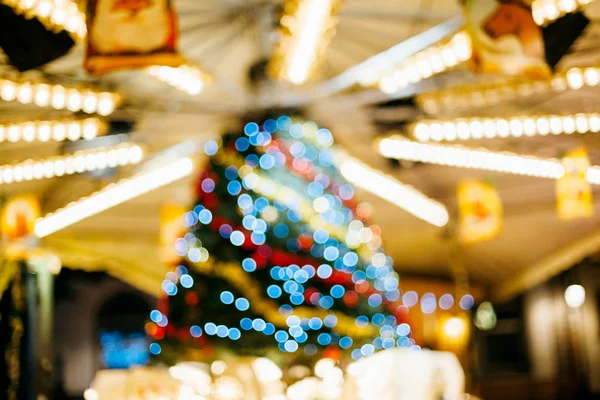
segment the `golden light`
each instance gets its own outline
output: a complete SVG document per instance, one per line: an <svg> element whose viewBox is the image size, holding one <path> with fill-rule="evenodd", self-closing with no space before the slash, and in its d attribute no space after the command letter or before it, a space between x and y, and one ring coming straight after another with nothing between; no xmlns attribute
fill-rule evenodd
<svg viewBox="0 0 600 400"><path fill-rule="evenodd" d="M34 231L35 235L41 238L49 235L84 219L163 186L189 175L192 171L193 165L192 161L186 157L172 163L143 172L131 178L124 179L101 190L89 196L72 203L36 221Z"/></svg>
<svg viewBox="0 0 600 400"><path fill-rule="evenodd" d="M466 334L467 328L465 321L459 317L452 317L445 321L443 327L443 331L447 338L454 340L460 339Z"/></svg>
<svg viewBox="0 0 600 400"><path fill-rule="evenodd" d="M448 70L470 59L472 52L470 36L465 32L459 32L446 42L421 51L410 57L400 65L387 74L379 78L379 87L384 93L391 94L396 92L410 85L432 76Z"/></svg>
<svg viewBox="0 0 600 400"><path fill-rule="evenodd" d="M142 150L138 145L124 144L116 147L104 149L83 150L74 153L57 156L45 159L29 160L15 164L0 166L0 185L27 181L44 179L87 172L131 164L137 164L142 160L143 154Z"/></svg>
<svg viewBox="0 0 600 400"><path fill-rule="evenodd" d="M68 110L74 112L82 111L88 114L98 114L104 116L111 114L120 103L121 97L115 92L97 91L87 88L68 87L58 84L52 84L44 82L22 81L18 81L0 78L0 99L4 101L11 102L15 101L24 104L33 104L40 107L50 107L59 110Z"/></svg>
<svg viewBox="0 0 600 400"><path fill-rule="evenodd" d="M284 7L284 14L280 21L280 25L283 37L274 55L269 67L272 74L295 84L301 84L306 82L312 70L318 62L319 58L326 48L335 30L336 21L334 17L339 7L340 0L288 0Z"/></svg>
<svg viewBox="0 0 600 400"><path fill-rule="evenodd" d="M463 118L448 120L431 120L421 121L411 125L409 129L413 137L420 142L441 141L455 141L477 139L492 139L497 138L542 136L581 133L579 134L600 132L600 113L579 113L571 115L537 115L510 117L472 118Z"/></svg>
<svg viewBox="0 0 600 400"><path fill-rule="evenodd" d="M107 126L104 122L96 118L88 118L81 120L70 119L51 121L53 120L32 121L0 125L0 142L31 142L35 141L46 142L51 140L56 141L61 141L66 140L75 141L81 139L89 140L105 133Z"/></svg>
<svg viewBox="0 0 600 400"><path fill-rule="evenodd" d="M70 0L0 0L0 2L14 9L16 13L20 14L29 19L36 18L48 29L54 31L60 31L64 30L68 32L76 39L83 39L87 34L85 14L80 11L76 3Z"/></svg>
<svg viewBox="0 0 600 400"><path fill-rule="evenodd" d="M32 233L34 229L34 223L40 215L40 208L39 199L33 195L20 195L8 199L0 214L0 230L2 237L5 241L14 241L22 238Z"/></svg>
<svg viewBox="0 0 600 400"><path fill-rule="evenodd" d="M456 86L419 94L416 98L417 103L428 113L435 113L451 111L467 110L474 107L484 107L519 98L525 98L535 95L541 95L549 93L561 93L568 89L575 90L588 87L596 87L600 82L600 68L593 66L582 68L571 68L564 72L559 72L550 79L542 80L503 79L500 81Z"/></svg>
<svg viewBox="0 0 600 400"><path fill-rule="evenodd" d="M462 146L433 144L411 141L399 135L393 135L380 141L378 146L380 154L387 158L448 166L483 170L520 175L552 179L558 179L564 176L566 170L559 159L545 159L533 156L519 155L507 152L497 152L482 148L474 149ZM590 166L585 173L587 181L595 185L600 185L600 166ZM507 121L504 129L508 130L510 126Z"/></svg>
<svg viewBox="0 0 600 400"><path fill-rule="evenodd" d="M541 26L544 26L558 19L566 14L575 12L580 10L580 9L593 2L593 0L534 0L531 5L533 18L536 23Z"/></svg>
<svg viewBox="0 0 600 400"><path fill-rule="evenodd" d="M197 95L202 92L205 86L210 82L210 78L207 74L203 72L197 67L189 65L183 65L178 67L158 66L153 66L147 69L149 74L170 85L192 96Z"/></svg>
<svg viewBox="0 0 600 400"><path fill-rule="evenodd" d="M444 205L434 200L429 198L411 186L403 184L393 177L386 175L379 171L373 169L358 160L351 158L340 153L337 158L340 166L340 171L345 178L353 184L379 197L388 201L420 219L439 227L443 227L448 223L449 219L448 211Z"/></svg>

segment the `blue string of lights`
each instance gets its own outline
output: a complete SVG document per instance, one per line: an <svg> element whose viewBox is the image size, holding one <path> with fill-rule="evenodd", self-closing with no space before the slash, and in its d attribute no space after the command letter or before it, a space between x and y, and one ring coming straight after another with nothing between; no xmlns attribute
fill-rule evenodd
<svg viewBox="0 0 600 400"><path fill-rule="evenodd" d="M242 246L247 238L242 229L249 233L251 242L259 247L272 238L285 240L287 251L299 252L298 237L291 237L290 225L305 222L298 231L311 237L313 241L309 251L312 257L326 260L320 266L304 265L272 266L269 272L273 282L265 288L265 293L270 299L289 300L289 304L280 305L279 313L286 318L287 329L277 329L273 324L260 318L241 318L238 327L206 322L203 326L195 325L190 327L190 335L196 339L204 334L234 340L240 340L246 331L254 330L272 338L282 352L296 352L302 344L304 353L314 355L320 346L336 345L345 350L350 350L354 360L371 355L377 350L398 346L419 349L411 337L410 325L397 322L396 317L379 312L371 316L360 315L355 318L356 327L363 328L369 326L377 328L379 335L370 342L362 344L354 338L336 333L337 318L332 313L324 318L301 318L294 314L294 307L305 303L329 311L343 298L348 289L339 284L332 285L327 293L314 292L307 300L304 295L305 285L315 279L328 280L336 270L348 274L355 286L367 282L379 292L368 295L367 305L376 311L382 311L384 303L401 301L407 307L415 306L419 301L418 293L408 291L402 294L399 289L399 278L392 265L392 259L383 252L380 239L343 203L354 198L354 189L341 176L334 166L333 137L327 129L319 129L312 123L295 123L285 116L275 120L267 120L262 127L255 123L249 123L244 128L244 135L235 140L235 149L241 153L248 151L252 145L263 150L263 154L249 154L243 157L243 166L223 165L229 195L233 196L242 215L240 230L225 222L218 229L219 235L235 246ZM209 252L192 232L188 232L174 244L177 254L194 262L203 262L209 258ZM175 272L169 272L162 284L163 291L170 297L178 294L178 285L190 290L195 282L184 266L178 266ZM309 162L316 171L314 179L308 184L288 171L286 154L274 144L274 133L288 144L293 168L301 169ZM198 224L209 225L214 219L213 213L202 205L198 205L182 217L185 228L192 228ZM243 312L250 309L249 299L237 297L230 291L222 291L219 297L221 302ZM424 313L433 313L438 305L438 301L432 293L421 296L421 308ZM343 240L332 237L331 232L321 227L322 223L347 228ZM154 309L149 316L160 328L169 324L167 316ZM212 157L222 150L218 141L208 141L204 147L206 155ZM207 177L201 181L201 189L206 193L213 193L217 184L214 179ZM241 261L242 270L251 274L257 270L256 260L246 258ZM454 306L454 298L449 293L439 298L439 307L445 310ZM463 310L471 308L474 302L472 296L466 295L458 303ZM306 203L310 204L319 222L313 222L306 213ZM362 246L368 247L370 259L361 259L358 249ZM161 354L160 343L152 342L149 347L152 354ZM277 193L276 183L285 182L285 194ZM308 343L310 331L317 333L316 343ZM336 187L336 194L326 192L331 187Z"/></svg>

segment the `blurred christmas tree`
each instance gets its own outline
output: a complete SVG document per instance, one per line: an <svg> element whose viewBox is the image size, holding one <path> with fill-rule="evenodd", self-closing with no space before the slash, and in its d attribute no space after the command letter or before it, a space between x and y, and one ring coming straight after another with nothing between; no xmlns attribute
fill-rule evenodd
<svg viewBox="0 0 600 400"><path fill-rule="evenodd" d="M310 122L296 122L287 117L267 120L262 126L249 122L244 128L244 134L223 136L221 144L211 140L204 147L209 160L199 180L197 205L182 218L189 233L176 241L176 251L182 258L181 264L163 281L163 291L168 295L162 306L152 312L147 330L156 340L150 344L150 351L169 364L184 358L210 357L214 350L229 350L238 355L263 355L273 351L313 355L324 350L338 355L346 351L356 359L382 348L411 345L408 326L400 321L396 311L399 304L398 276L392 269L392 260L383 253L379 227L365 225L369 207L354 200L354 190L342 177L335 165L332 134Z"/></svg>

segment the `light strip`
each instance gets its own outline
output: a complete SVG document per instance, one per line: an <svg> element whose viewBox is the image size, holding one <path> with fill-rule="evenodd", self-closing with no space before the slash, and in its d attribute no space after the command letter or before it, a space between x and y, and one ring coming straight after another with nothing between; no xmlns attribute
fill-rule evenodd
<svg viewBox="0 0 600 400"><path fill-rule="evenodd" d="M565 170L560 160L554 159L544 159L531 156L523 156L506 152L495 152L484 149L472 149L461 146L451 145L442 145L413 142L401 136L395 135L381 140L378 146L380 154L387 158L451 166L455 167L468 168L544 178L558 179L564 176ZM590 166L586 172L586 178L589 183L600 186L600 166Z"/></svg>
<svg viewBox="0 0 600 400"><path fill-rule="evenodd" d="M435 226L442 227L448 223L449 217L446 207L442 204L434 200L429 198L411 186L402 183L392 177L374 169L355 159L345 156L338 156L341 173L348 181L361 188L397 206L411 214Z"/></svg>
<svg viewBox="0 0 600 400"><path fill-rule="evenodd" d="M24 141L25 142L31 142L35 141L46 142L50 140L58 141L62 141L66 139L73 141L81 139L89 140L105 133L107 127L105 123L96 118L88 118L81 120L31 121L28 122L0 125L0 143L5 141L14 142Z"/></svg>
<svg viewBox="0 0 600 400"><path fill-rule="evenodd" d="M537 177L557 179L562 177L566 171L560 161L556 159L544 159L528 156L523 156L506 152L495 152L484 149L472 149L460 146L441 145L422 143L410 141L400 136L394 136L380 140L378 148L381 155L387 158L459 167L485 170Z"/></svg>
<svg viewBox="0 0 600 400"><path fill-rule="evenodd" d="M163 186L189 175L192 171L193 165L192 160L186 157L177 161L137 175L131 178L122 180L105 188L104 189L54 212L36 221L34 229L35 235L40 238L47 236L84 219Z"/></svg>
<svg viewBox="0 0 600 400"><path fill-rule="evenodd" d="M292 11L285 14L281 19L280 24L285 31L281 42L271 62L270 68L276 70L275 75L287 80L294 84L303 84L308 78L311 70L323 50L327 45L333 32L332 25L332 15L335 11L338 0L289 0L283 9Z"/></svg>
<svg viewBox="0 0 600 400"><path fill-rule="evenodd" d="M417 102L427 113L436 113L447 111L467 110L476 107L481 107L493 105L520 97L525 98L538 94L544 94L553 92L560 93L568 89L575 90L587 87L596 87L600 82L600 67L586 67L584 68L571 68L565 72L559 73L547 80L525 81L505 80L501 82L479 84L475 85L464 85L421 94L416 97Z"/></svg>
<svg viewBox="0 0 600 400"><path fill-rule="evenodd" d="M470 38L467 32L462 31L456 34L446 43L431 47L420 52L410 57L392 71L383 76L379 80L379 86L382 91L388 94L394 93L410 85L445 71L459 64L468 60L471 56L472 51Z"/></svg>
<svg viewBox="0 0 600 400"><path fill-rule="evenodd" d="M8 102L16 101L22 104L34 104L40 107L50 107L59 110L66 109L73 112L82 111L89 114L96 113L103 116L111 114L120 102L120 97L117 93L109 92L99 92L84 88L66 87L58 84L54 84L26 81L19 82L7 79L0 79L0 99Z"/></svg>
<svg viewBox="0 0 600 400"><path fill-rule="evenodd" d="M85 16L79 9L76 3L70 0L0 0L0 2L14 9L18 14L22 14L29 19L36 17L48 30L59 31L65 30L76 38L81 39L87 35Z"/></svg>
<svg viewBox="0 0 600 400"><path fill-rule="evenodd" d="M170 85L190 95L197 95L202 92L203 89L210 80L209 76L198 68L194 66L187 65L183 65L176 68L164 66L153 66L147 69L149 74Z"/></svg>
<svg viewBox="0 0 600 400"><path fill-rule="evenodd" d="M17 164L0 166L0 184L7 184L24 181L37 180L81 173L131 164L137 164L142 160L143 156L142 149L136 145L125 144L112 148L106 149L84 150L73 153L40 160L28 160Z"/></svg>
<svg viewBox="0 0 600 400"><path fill-rule="evenodd" d="M534 0L531 6L533 18L536 23L541 26L544 26L558 19L566 14L575 12L579 10L583 7L593 2L593 0Z"/></svg>
<svg viewBox="0 0 600 400"><path fill-rule="evenodd" d="M417 140L422 142L433 141L451 141L475 139L517 137L526 136L530 137L538 135L540 136L579 133L600 132L600 114L596 113L578 113L580 114L562 116L556 115L546 115L503 118L466 118L443 121L441 120L423 121L410 125L410 131Z"/></svg>

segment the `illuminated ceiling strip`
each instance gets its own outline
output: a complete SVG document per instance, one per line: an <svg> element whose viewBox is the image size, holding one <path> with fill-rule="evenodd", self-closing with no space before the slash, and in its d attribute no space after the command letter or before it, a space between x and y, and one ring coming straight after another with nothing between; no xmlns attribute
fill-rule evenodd
<svg viewBox="0 0 600 400"><path fill-rule="evenodd" d="M60 31L64 30L68 32L77 39L83 39L87 33L85 17L84 13L80 11L76 3L70 0L0 0L0 2L14 9L17 13L22 15L29 19L36 18L48 29L54 31Z"/></svg>
<svg viewBox="0 0 600 400"><path fill-rule="evenodd" d="M471 56L471 42L468 33L463 31L456 34L447 42L424 50L410 57L398 66L393 68L378 79L380 89L385 93L392 94L412 84L415 84L434 75L444 72L455 66L468 60ZM371 84L370 77L363 84Z"/></svg>
<svg viewBox="0 0 600 400"><path fill-rule="evenodd" d="M410 57L445 39L449 38L463 28L465 21L463 16L458 16L419 34L414 36L348 69L341 74L327 82L321 90L328 94L331 94L351 87L356 84L369 85L374 84L394 67L401 64Z"/></svg>
<svg viewBox="0 0 600 400"><path fill-rule="evenodd" d="M575 12L580 10L580 9L593 2L593 0L534 0L531 5L533 18L536 23L541 26L544 26L558 19L566 14Z"/></svg>
<svg viewBox="0 0 600 400"><path fill-rule="evenodd" d="M444 205L428 197L411 186L402 183L393 177L376 170L357 160L346 155L338 154L336 160L339 164L340 170L342 174L348 181L361 188L397 206L420 219L439 227L443 227L448 223L449 217L448 211Z"/></svg>
<svg viewBox="0 0 600 400"><path fill-rule="evenodd" d="M32 104L42 107L50 107L59 110L65 109L74 112L82 111L89 114L96 113L103 116L109 115L113 112L120 102L120 97L117 93L109 92L99 92L84 88L66 87L59 84L54 84L26 81L21 82L0 78L0 99L9 102L14 101L24 104Z"/></svg>
<svg viewBox="0 0 600 400"><path fill-rule="evenodd" d="M12 142L31 142L35 141L46 142L50 140L58 141L62 141L66 139L73 141L81 139L89 140L105 133L107 126L104 122L96 118L88 118L81 120L72 120L68 119L62 120L33 121L0 125L0 143L5 141Z"/></svg>
<svg viewBox="0 0 600 400"><path fill-rule="evenodd" d="M210 77L205 73L201 71L198 67L187 65L183 65L178 67L158 66L153 66L147 69L149 74L170 85L192 96L199 94L210 81Z"/></svg>
<svg viewBox="0 0 600 400"><path fill-rule="evenodd" d="M67 154L40 160L27 160L23 162L12 165L4 165L0 166L0 185L33 180L37 180L75 174L138 163L142 160L143 156L142 150L138 145L126 144L111 148L79 151L71 154Z"/></svg>
<svg viewBox="0 0 600 400"><path fill-rule="evenodd" d="M301 84L306 82L312 69L327 46L334 31L335 20L332 15L337 12L339 0L288 0L284 7L285 13L280 22L283 31L283 38L271 62L270 68L276 71L276 75L294 84Z"/></svg>
<svg viewBox="0 0 600 400"><path fill-rule="evenodd" d="M564 175L564 169L559 160L552 159L548 160L509 153L494 152L484 149L472 149L460 146L438 145L413 142L405 139L400 136L393 136L379 141L379 153L385 157L389 158L451 166L486 170L523 175L557 179Z"/></svg>
<svg viewBox="0 0 600 400"><path fill-rule="evenodd" d="M42 238L58 231L96 214L180 179L190 174L193 168L193 164L190 158L185 157L173 162L139 174L131 178L122 180L67 206L36 221L34 231L37 237Z"/></svg>
<svg viewBox="0 0 600 400"><path fill-rule="evenodd" d="M560 160L556 159L544 159L531 156L524 156L506 152L496 152L481 148L475 149L454 145L443 145L413 142L401 136L395 135L381 140L378 145L379 154L387 158L411 161L441 165L490 171L553 179L558 179L564 176L565 170ZM586 172L586 178L591 184L600 185L600 166L590 166Z"/></svg>
<svg viewBox="0 0 600 400"><path fill-rule="evenodd" d="M428 113L436 113L446 111L468 110L474 107L483 107L498 104L502 102L519 98L526 98L534 95L545 94L553 92L559 93L569 89L576 90L587 87L596 87L600 82L600 67L586 67L584 68L572 68L547 80L525 81L505 80L501 82L459 86L420 94L416 98L417 103Z"/></svg>
<svg viewBox="0 0 600 400"><path fill-rule="evenodd" d="M489 138L487 139L528 136L526 137L580 133L600 132L600 113L580 113L579 114L562 116L552 115L527 116L506 118L502 117L492 118L464 118L445 121L441 120L421 121L411 125L409 129L414 137L420 142L437 141L451 141Z"/></svg>

